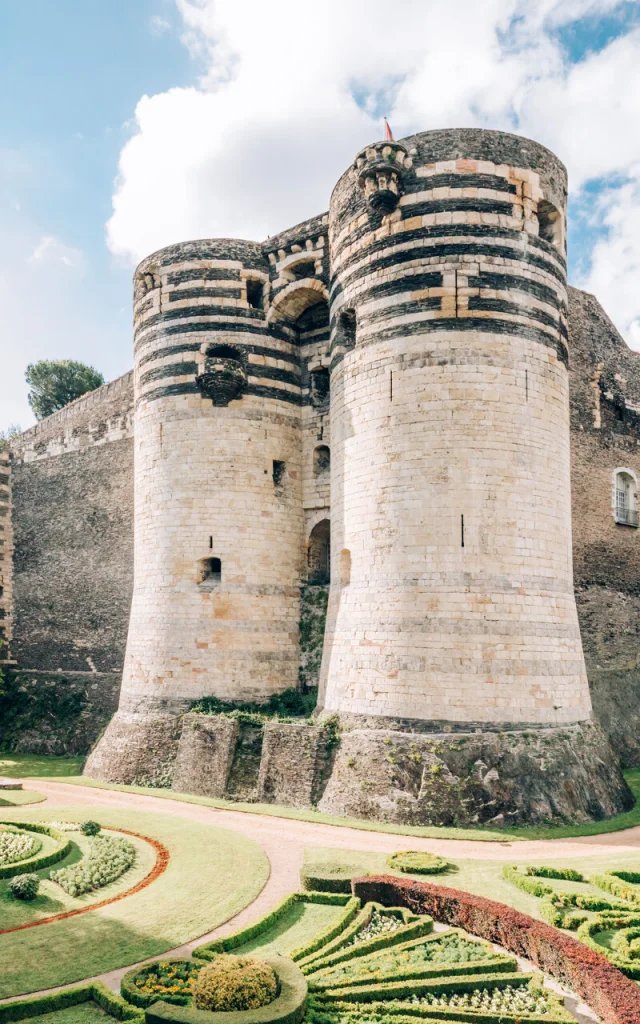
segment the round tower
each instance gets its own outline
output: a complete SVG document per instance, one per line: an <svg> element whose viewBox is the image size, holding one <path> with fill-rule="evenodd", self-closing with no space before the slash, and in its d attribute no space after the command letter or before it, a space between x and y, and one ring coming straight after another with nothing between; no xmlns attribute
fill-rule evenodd
<svg viewBox="0 0 640 1024"><path fill-rule="evenodd" d="M141 262L134 277L135 375L135 550L134 591L119 710L87 765L89 775L127 782L158 765L157 752L174 739L177 716L200 696L260 701L297 683L299 594L303 541L302 532L299 358L295 342L275 325L268 331L269 270L262 248L253 242L223 239L192 242L162 249Z"/></svg>
<svg viewBox="0 0 640 1024"><path fill-rule="evenodd" d="M432 724L447 729L564 725L590 719L591 707L573 590L571 535L565 257L566 171L558 159L540 144L503 133L479 130L421 132L398 143L378 143L363 150L333 191L330 212L332 272L332 565L330 605L322 678L321 705L342 715Z"/></svg>

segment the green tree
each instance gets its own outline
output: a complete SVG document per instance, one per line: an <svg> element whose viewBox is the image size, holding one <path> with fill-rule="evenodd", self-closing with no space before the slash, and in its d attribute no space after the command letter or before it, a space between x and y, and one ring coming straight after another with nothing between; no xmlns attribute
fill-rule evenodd
<svg viewBox="0 0 640 1024"><path fill-rule="evenodd" d="M0 431L0 451L3 451L8 445L11 440L22 432L21 427L17 424L10 424L8 428Z"/></svg>
<svg viewBox="0 0 640 1024"><path fill-rule="evenodd" d="M79 362L68 360L51 361L42 360L27 366L25 377L30 389L28 397L29 403L37 418L41 419L64 407L70 402L86 393L94 390L105 383L103 375L93 368Z"/></svg>

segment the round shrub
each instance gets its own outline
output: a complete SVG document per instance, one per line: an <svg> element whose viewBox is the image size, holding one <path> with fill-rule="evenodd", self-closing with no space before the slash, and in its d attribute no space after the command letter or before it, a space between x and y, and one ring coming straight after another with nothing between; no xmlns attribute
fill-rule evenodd
<svg viewBox="0 0 640 1024"><path fill-rule="evenodd" d="M12 896L17 899L28 901L35 899L38 894L40 880L37 874L31 873L27 873L14 876L9 882L8 888Z"/></svg>
<svg viewBox="0 0 640 1024"><path fill-rule="evenodd" d="M433 854L417 851L403 851L390 855L387 859L388 866L395 870L401 871L405 873L430 874L442 873L452 866L446 859Z"/></svg>
<svg viewBox="0 0 640 1024"><path fill-rule="evenodd" d="M101 830L100 824L92 820L86 820L80 824L80 830L83 835L92 837L97 835Z"/></svg>
<svg viewBox="0 0 640 1024"><path fill-rule="evenodd" d="M276 974L269 965L258 959L227 954L221 954L201 969L197 977L192 982L193 1002L198 1009L213 1011L234 1011L255 1009L266 1005L274 1000L278 993L278 984Z"/></svg>

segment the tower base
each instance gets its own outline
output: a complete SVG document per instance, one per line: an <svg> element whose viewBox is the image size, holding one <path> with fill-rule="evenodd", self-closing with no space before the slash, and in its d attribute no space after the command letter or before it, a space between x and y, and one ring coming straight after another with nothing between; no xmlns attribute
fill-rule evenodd
<svg viewBox="0 0 640 1024"><path fill-rule="evenodd" d="M412 732L383 729L360 728L352 719L343 733L328 782L318 806L323 812L400 824L444 826L505 825L602 820L631 808L634 799L622 776L619 764L602 729L592 721L563 727L494 731L477 729L473 732Z"/></svg>
<svg viewBox="0 0 640 1024"><path fill-rule="evenodd" d="M344 717L337 732L335 716L315 725L275 722L239 727L223 716L185 715L173 707L148 713L118 711L85 766L84 775L110 782L172 787L178 791L238 799L240 791L243 800L301 807L316 807L329 814L407 825L465 826L488 825L495 827L542 823L578 823L609 818L630 808L634 801L606 736L598 724L589 722L551 728L429 732L429 723L420 723L420 732L406 723Z"/></svg>

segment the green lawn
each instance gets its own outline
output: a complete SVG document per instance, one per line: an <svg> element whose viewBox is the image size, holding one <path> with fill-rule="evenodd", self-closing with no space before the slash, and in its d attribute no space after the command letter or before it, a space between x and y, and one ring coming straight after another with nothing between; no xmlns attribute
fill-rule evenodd
<svg viewBox="0 0 640 1024"><path fill-rule="evenodd" d="M2 790L0 793L0 817L2 813L1 807L15 807L44 802L46 797L42 794L32 790Z"/></svg>
<svg viewBox="0 0 640 1024"><path fill-rule="evenodd" d="M286 914L269 929L240 946L233 949L234 954L247 954L255 952L272 955L278 953L286 956L293 950L305 945L331 925L344 913L344 907L296 902Z"/></svg>
<svg viewBox="0 0 640 1024"><path fill-rule="evenodd" d="M51 777L75 776L81 773L85 759L84 757L59 757L47 755L34 755L0 751L0 775L13 778Z"/></svg>
<svg viewBox="0 0 640 1024"><path fill-rule="evenodd" d="M93 814L104 825L136 831L160 840L169 850L171 859L167 870L148 887L109 906L65 920L0 936L0 999L76 981L161 954L189 940L197 938L232 917L255 898L269 877L269 863L261 848L241 835L207 824L146 812L99 808ZM12 820L49 820L53 813L42 808L16 810L3 816ZM71 806L55 810L55 820L85 820L87 806Z"/></svg>
<svg viewBox="0 0 640 1024"><path fill-rule="evenodd" d="M92 1001L87 1001L78 1005L34 1017L23 1018L23 1024L104 1024L115 1019L105 1013Z"/></svg>
<svg viewBox="0 0 640 1024"><path fill-rule="evenodd" d="M538 898L522 891L502 877L503 861L454 858L455 864L451 871L436 875L400 875L469 892L505 903L533 917L540 918ZM304 867L312 871L317 868L321 869L337 863L357 866L363 874L400 874L391 870L386 863L387 854L374 852L318 847L309 847L305 849ZM574 858L545 857L545 862L557 867L573 867L587 877L614 868L640 870L640 848L637 853L628 853L617 855L613 858L608 856L586 856ZM559 891L579 890L603 893L595 887L561 880L546 879L542 882ZM542 862L524 861L517 856L517 847L514 847L514 858L510 863L523 865Z"/></svg>
<svg viewBox="0 0 640 1024"><path fill-rule="evenodd" d="M148 843L134 837L126 837L136 848L136 862L121 878L103 888L76 898L70 896L57 884L49 879L51 871L77 863L90 847L90 840L79 833L70 833L73 844L70 854L63 860L36 873L42 879L38 895L35 900L28 902L13 899L9 894L10 879L0 880L0 925L2 929L15 927L34 920L41 920L47 917L90 906L131 889L151 871L156 861L156 851ZM41 853L46 853L56 845L50 837L42 836L43 846ZM4 937L0 935L0 946Z"/></svg>

